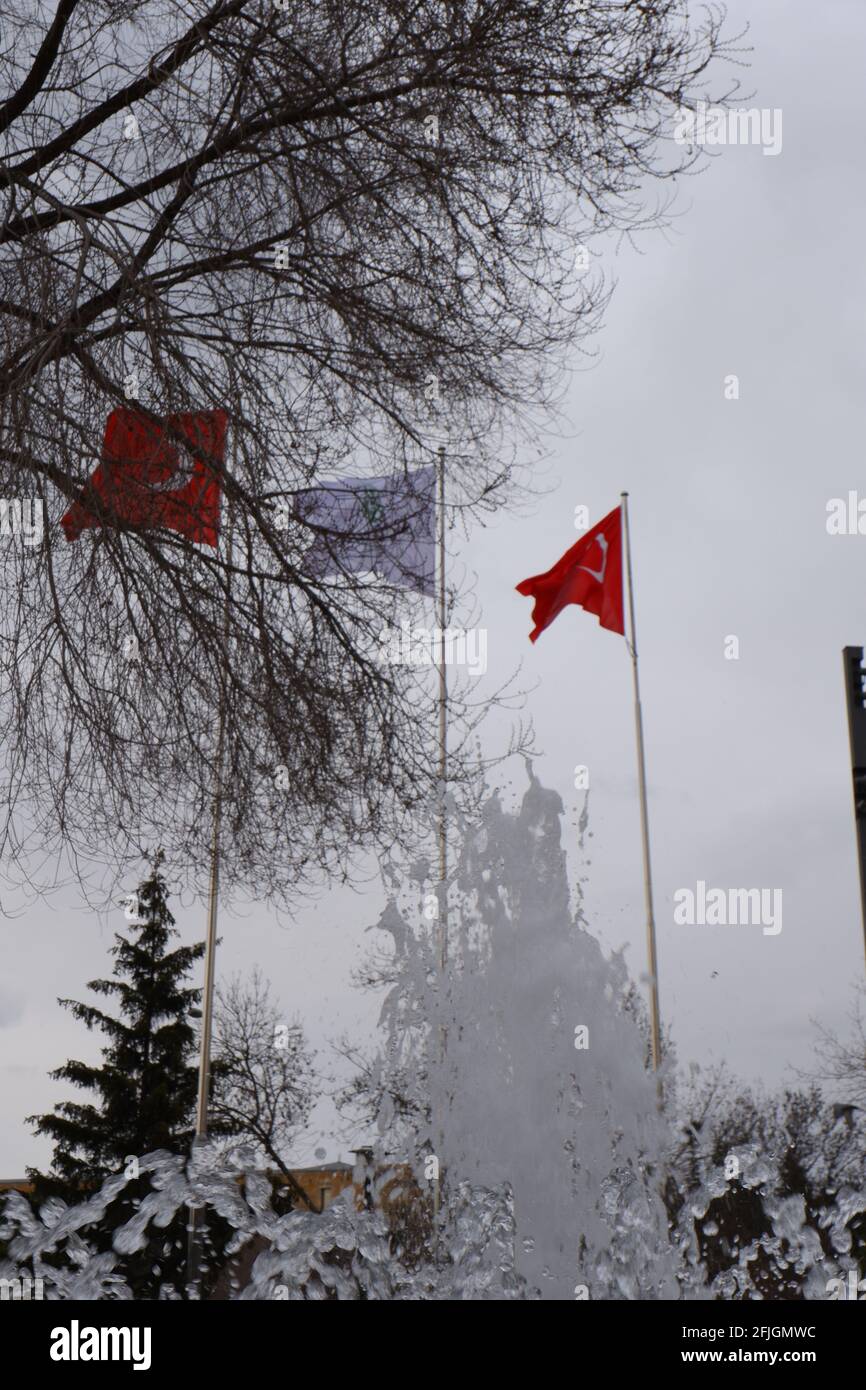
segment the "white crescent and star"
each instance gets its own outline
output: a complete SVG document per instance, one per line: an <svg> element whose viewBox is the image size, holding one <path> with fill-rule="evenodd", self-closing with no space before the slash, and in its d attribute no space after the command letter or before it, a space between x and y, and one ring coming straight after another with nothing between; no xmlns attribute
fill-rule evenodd
<svg viewBox="0 0 866 1390"><path fill-rule="evenodd" d="M178 464L166 479L159 481L147 480L146 485L149 491L156 493L176 492L181 490L192 481L195 475L196 461L187 449L178 449Z"/></svg>
<svg viewBox="0 0 866 1390"><path fill-rule="evenodd" d="M600 571L593 570L587 566L580 565L577 568L590 574L593 578L599 582L603 582L605 577L609 548L607 538L604 533L599 533L595 539L602 551L602 563Z"/></svg>

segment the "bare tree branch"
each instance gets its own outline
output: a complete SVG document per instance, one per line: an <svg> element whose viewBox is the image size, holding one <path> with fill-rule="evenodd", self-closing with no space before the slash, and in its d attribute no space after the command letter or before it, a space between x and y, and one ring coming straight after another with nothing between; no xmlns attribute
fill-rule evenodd
<svg viewBox="0 0 866 1390"><path fill-rule="evenodd" d="M48 516L43 545L4 535L6 602L0 630L0 732L7 792L0 851L6 869L39 877L37 857L62 851L84 880L113 845L118 866L165 841L197 884L207 861L217 708L225 711L225 881L284 901L327 874L349 874L362 847L409 842L436 793L434 686L430 673L381 664L375 657L382 629L427 612L408 587L347 573L312 577L303 563L317 530L294 507L298 493L338 474L406 477L446 446L448 518L469 523L518 498L532 478L514 467L517 447L557 398L567 351L593 333L607 296L599 276L575 270L575 249L609 230L631 231L664 215L648 207L649 191L695 161L666 138L677 108L701 95L711 62L724 52L721 10L710 6L691 25L681 0L583 6L575 0L315 0L225 0L62 1L51 16L39 0L2 7L0 206L0 493ZM133 527L102 504L102 526L67 544L57 523L94 472L109 411L130 402L154 422L184 411L225 409L231 447L217 474L234 529L233 558L162 528ZM456 687L451 704L455 789L476 713Z"/></svg>

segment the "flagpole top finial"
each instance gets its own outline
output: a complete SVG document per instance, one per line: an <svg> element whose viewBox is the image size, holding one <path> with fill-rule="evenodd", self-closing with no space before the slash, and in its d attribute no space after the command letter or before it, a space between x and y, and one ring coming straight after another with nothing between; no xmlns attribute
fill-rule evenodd
<svg viewBox="0 0 866 1390"><path fill-rule="evenodd" d="M629 493L626 491L622 491L620 495L622 496L620 497L628 497Z"/></svg>

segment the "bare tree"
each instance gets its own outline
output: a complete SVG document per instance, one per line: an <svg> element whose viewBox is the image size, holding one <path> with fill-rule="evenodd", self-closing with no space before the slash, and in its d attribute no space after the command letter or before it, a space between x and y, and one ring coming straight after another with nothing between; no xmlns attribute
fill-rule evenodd
<svg viewBox="0 0 866 1390"><path fill-rule="evenodd" d="M866 991L861 986L856 993L848 1014L849 1031L847 1036L841 1036L835 1031L817 1022L818 1039L817 1050L819 1062L812 1072L801 1073L807 1081L823 1083L831 1082L834 1094L839 1097L835 1107L840 1117L850 1122L852 1109L866 1113Z"/></svg>
<svg viewBox="0 0 866 1390"><path fill-rule="evenodd" d="M283 1176L294 1198L307 1207L311 1204L289 1168L289 1149L306 1124L315 1099L316 1080L312 1057L300 1023L286 1023L258 969L246 983L236 977L218 989L215 1016L215 1059L210 1110L217 1132L233 1136L221 1143L250 1149L274 1165Z"/></svg>
<svg viewBox="0 0 866 1390"><path fill-rule="evenodd" d="M430 683L410 668L384 667L373 656L381 629L412 609L405 586L344 573L310 575L303 555L321 533L295 505L300 492L337 473L407 476L446 446L449 518L472 521L512 498L522 478L504 441L528 437L557 392L566 350L593 331L606 297L600 277L575 266L577 247L612 229L628 233L665 215L648 191L697 158L666 139L677 109L702 96L708 67L723 50L719 9L702 9L693 25L681 0L585 4L574 0L174 0L61 0L53 13L39 0L1 6L0 474L7 499L36 499L49 520L42 545L7 536L6 600L0 632L0 733L8 792L0 853L7 868L34 847L66 850L80 877L114 845L121 860L165 840L199 878L208 856L217 708L225 713L223 800L228 881L285 898L317 873L347 872L358 846L401 841L435 788ZM225 409L231 445L216 472L233 527L233 548L197 545L166 527L132 526L107 499L90 498L105 525L67 544L57 522L93 473L108 412L126 403L156 422L183 411ZM451 715L456 748L471 729L472 710L456 695Z"/></svg>

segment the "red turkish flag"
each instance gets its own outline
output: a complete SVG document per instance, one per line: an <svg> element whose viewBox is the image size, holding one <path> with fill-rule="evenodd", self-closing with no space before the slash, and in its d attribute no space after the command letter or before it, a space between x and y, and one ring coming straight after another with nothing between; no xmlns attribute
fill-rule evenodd
<svg viewBox="0 0 866 1390"><path fill-rule="evenodd" d="M550 570L545 573L523 581L516 586L518 593L535 598L532 617L535 625L529 639L534 642L566 605L576 604L598 617L601 626L624 635L623 575L622 568L622 507L616 507L570 548Z"/></svg>
<svg viewBox="0 0 866 1390"><path fill-rule="evenodd" d="M162 423L153 421L137 411L123 408L112 411L107 420L101 461L78 498L60 520L68 541L75 541L85 529L111 524L127 528L169 528L199 543L217 546L219 529L220 487L216 469L223 461L227 418L224 410L171 415ZM196 456L165 431L167 427L180 434L204 458ZM99 498L99 510L93 510L93 498Z"/></svg>

